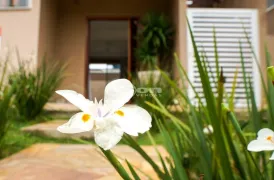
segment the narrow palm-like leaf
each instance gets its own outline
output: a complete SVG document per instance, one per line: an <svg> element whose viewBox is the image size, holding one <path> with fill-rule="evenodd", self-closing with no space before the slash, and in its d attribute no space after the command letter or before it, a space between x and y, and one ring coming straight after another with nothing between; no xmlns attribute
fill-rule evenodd
<svg viewBox="0 0 274 180"><path fill-rule="evenodd" d="M243 76L245 91L247 106L247 108L250 115L251 110L250 99L250 94L249 90L248 85L247 77L245 69L244 58L243 54L241 41L239 41L239 45L240 55L241 64Z"/></svg>
<svg viewBox="0 0 274 180"><path fill-rule="evenodd" d="M233 133L229 131L229 129L228 124L224 123L224 128L226 137L229 147L230 150L234 161L235 166L237 169L239 173L239 175L243 180L246 176L247 178L245 171L245 167L244 167L240 158L241 154L239 155L237 150L237 146L236 148L234 144L233 142L234 142L231 135Z"/></svg>
<svg viewBox="0 0 274 180"><path fill-rule="evenodd" d="M178 153L175 148L174 143L169 133L165 128L161 122L157 120L159 128L161 132L164 142L165 146L172 157L172 158L174 162L176 174L178 175L179 179L183 180L187 180L188 178L184 168L183 168L180 157L178 154Z"/></svg>
<svg viewBox="0 0 274 180"><path fill-rule="evenodd" d="M214 26L213 28L213 40L214 48L215 62L216 69L217 75L217 79L219 79L220 73L219 67L220 69L219 62L219 58L217 44L216 34L216 30Z"/></svg>
<svg viewBox="0 0 274 180"><path fill-rule="evenodd" d="M155 149L155 152L156 150L158 156L160 160L162 165L165 172L165 179L167 179L167 180L171 177L168 170L166 163L160 153L156 146L157 146L154 139L150 133L151 132L147 132L147 134L151 142Z"/></svg>
<svg viewBox="0 0 274 180"><path fill-rule="evenodd" d="M250 39L247 31L244 25L243 24L242 22L242 26L244 31L245 37L248 43L249 47L249 48L251 51L253 55L253 57L255 61L256 65L260 75L261 80L261 84L262 84L265 95L267 94L267 89L266 84L263 78L264 77L262 71L261 66L260 68L260 63L258 59L257 55L254 50L252 43Z"/></svg>
<svg viewBox="0 0 274 180"><path fill-rule="evenodd" d="M252 111L251 110L252 114L252 120L254 125L254 129L257 133L261 128L261 119L260 114L258 110L255 98L255 95L253 91L253 87L251 82L251 78L249 75L248 79L248 83L250 91L250 95Z"/></svg>
<svg viewBox="0 0 274 180"><path fill-rule="evenodd" d="M6 73L8 65L9 60L7 56L7 58L7 59L3 61L5 61L3 65L3 69L2 67L1 71L0 86L0 90L1 90L4 84L4 79L5 81L6 75L8 73Z"/></svg>
<svg viewBox="0 0 274 180"><path fill-rule="evenodd" d="M216 151L218 152L218 156L220 157L224 157L228 156L228 154L224 141L222 134L220 120L219 122L220 117L218 117L218 114L216 106L216 101L211 88L208 75L203 69L203 67L200 59L198 50L195 41L193 33L190 26L189 21L188 24L191 39L193 47L195 57L201 80L205 97L206 103L208 110L210 118L212 118L212 124L215 132L213 132L220 135L218 136L214 136L214 137L216 141ZM229 160L225 158L221 158L219 159L218 159L220 163L220 167L222 170L222 178L228 179L230 180L234 179Z"/></svg>
<svg viewBox="0 0 274 180"><path fill-rule="evenodd" d="M137 143L133 138L128 135L125 135L124 138L127 143L128 144L140 154L153 168L157 174L159 178L163 177L165 175L160 168L149 156Z"/></svg>
<svg viewBox="0 0 274 180"><path fill-rule="evenodd" d="M107 158L112 165L123 179L127 180L131 180L130 176L129 175L121 164L117 159L112 153L110 150L106 151L101 148L100 148L103 153Z"/></svg>
<svg viewBox="0 0 274 180"><path fill-rule="evenodd" d="M152 108L160 112L171 119L174 123L177 128L178 126L178 130L180 130L183 134L191 132L190 128L183 122L175 116L170 113L164 108L162 110L162 108L155 105L149 102L146 102L146 104L150 106ZM183 132L182 129L186 131L187 132ZM157 99L156 97L155 99Z"/></svg>
<svg viewBox="0 0 274 180"><path fill-rule="evenodd" d="M238 68L237 68L234 74L233 80L231 93L229 99L229 108L233 113L234 111L234 107L235 101L234 103L235 97L236 88L237 82L238 72Z"/></svg>
<svg viewBox="0 0 274 180"><path fill-rule="evenodd" d="M229 111L228 114L228 116L231 121L233 126L236 131L238 137L240 141L243 146L243 147L247 147L247 144L240 126L233 112ZM257 176L259 174L262 178L263 176L260 171L260 169L258 165L255 160L251 154L251 153L246 150L244 152L247 159L251 159L251 161L256 168L257 174L256 172Z"/></svg>
<svg viewBox="0 0 274 180"><path fill-rule="evenodd" d="M127 166L128 164L129 170L130 170L132 175L134 179L135 180L142 180L140 178L130 163L126 160Z"/></svg>

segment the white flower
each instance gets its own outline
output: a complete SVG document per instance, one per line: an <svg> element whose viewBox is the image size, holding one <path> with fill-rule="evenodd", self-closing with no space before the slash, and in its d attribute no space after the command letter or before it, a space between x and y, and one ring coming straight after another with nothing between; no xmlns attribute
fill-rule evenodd
<svg viewBox="0 0 274 180"><path fill-rule="evenodd" d="M209 125L203 128L204 135L205 134L212 134L213 133L213 129L212 125Z"/></svg>
<svg viewBox="0 0 274 180"><path fill-rule="evenodd" d="M256 140L251 141L248 145L247 149L250 151L256 152L263 151L270 151L274 150L274 133L271 129L265 128L263 129L262 129L258 132L258 136ZM274 160L274 152L270 158L270 160Z"/></svg>
<svg viewBox="0 0 274 180"><path fill-rule="evenodd" d="M68 90L60 90L55 92L61 95L81 110L82 112L78 113L71 117L68 122L58 127L57 130L63 133L78 133L93 130L96 143L105 150L111 149L113 147L120 141L124 133L134 136L138 136L138 133L143 133L147 131L152 127L151 122L152 120L150 114L144 109L138 106L134 105L124 106L131 98L134 94L134 90L133 86L131 82L125 79L119 79L111 82L105 87L104 102L95 100L94 102L87 99L82 95L74 91Z"/></svg>

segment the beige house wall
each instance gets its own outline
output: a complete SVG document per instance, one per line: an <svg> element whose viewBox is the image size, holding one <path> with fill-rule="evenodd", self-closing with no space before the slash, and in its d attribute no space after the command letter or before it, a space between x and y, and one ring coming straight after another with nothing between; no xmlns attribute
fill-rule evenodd
<svg viewBox="0 0 274 180"><path fill-rule="evenodd" d="M274 43L274 35L268 35L267 38L267 44L266 42L268 49L268 50L272 59L272 65L274 65L273 60L274 62L274 49L273 51Z"/></svg>
<svg viewBox="0 0 274 180"><path fill-rule="evenodd" d="M19 49L21 57L24 59L28 58L32 55L37 55L38 51L39 22L40 16L40 0L33 0L31 9L18 10L12 9L14 10L0 10L0 27L2 27L2 49L7 48L10 50L15 48L15 47ZM33 63L36 64L36 57Z"/></svg>
<svg viewBox="0 0 274 180"><path fill-rule="evenodd" d="M274 17L274 9L270 10L272 11L267 12L267 16L268 30L267 32L269 33L267 34L274 35L274 25L273 21Z"/></svg>
<svg viewBox="0 0 274 180"><path fill-rule="evenodd" d="M55 0L41 0L41 10L40 15L39 32L39 36L38 57L38 63L42 60L45 55L49 58L55 58L56 36L57 38L57 22L58 18L57 13L57 1ZM56 59L51 59L54 60Z"/></svg>
<svg viewBox="0 0 274 180"><path fill-rule="evenodd" d="M88 23L87 18L98 18L103 17L107 18L122 17L139 17L148 12L155 11L170 14L171 8L171 4L169 0L136 0L132 1L126 0L99 0L101 1L93 0L59 0L58 9L58 18L56 38L55 40L56 44L55 50L57 58L62 60L69 64L67 71L68 78L65 81L62 88L74 89L81 93L85 93L86 83L85 75L87 66L86 62L87 54L87 49Z"/></svg>
<svg viewBox="0 0 274 180"><path fill-rule="evenodd" d="M267 43L268 51L269 51L272 58L272 62L273 64L271 65L274 65L274 22L273 24L274 16L274 9L273 9L269 11L268 11L266 15L267 17L267 26L268 24L267 32L268 34L267 39Z"/></svg>

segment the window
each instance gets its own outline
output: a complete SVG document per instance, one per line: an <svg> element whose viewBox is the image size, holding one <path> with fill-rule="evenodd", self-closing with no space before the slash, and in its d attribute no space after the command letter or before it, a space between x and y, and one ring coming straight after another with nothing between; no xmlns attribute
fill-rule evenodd
<svg viewBox="0 0 274 180"><path fill-rule="evenodd" d="M273 10L274 8L274 0L267 0L267 12L269 12Z"/></svg>
<svg viewBox="0 0 274 180"><path fill-rule="evenodd" d="M269 7L274 6L274 0L267 0L267 6Z"/></svg>
<svg viewBox="0 0 274 180"><path fill-rule="evenodd" d="M31 0L0 0L0 9L5 9L3 10L8 9L29 9L31 6Z"/></svg>

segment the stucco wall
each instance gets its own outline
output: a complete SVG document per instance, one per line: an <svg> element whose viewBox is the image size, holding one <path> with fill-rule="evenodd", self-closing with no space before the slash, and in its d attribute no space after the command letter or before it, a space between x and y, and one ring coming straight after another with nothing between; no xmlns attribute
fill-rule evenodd
<svg viewBox="0 0 274 180"><path fill-rule="evenodd" d="M39 33L39 37L38 58L38 62L40 62L45 55L50 58L55 58L55 52L57 32L57 1L55 0L41 0L41 10L40 14Z"/></svg>
<svg viewBox="0 0 274 180"><path fill-rule="evenodd" d="M274 60L274 50L271 48L274 47L274 35L268 35L267 38L267 44L266 42L268 49L268 50L272 59L272 63Z"/></svg>
<svg viewBox="0 0 274 180"><path fill-rule="evenodd" d="M38 54L38 37L39 33L38 32L40 13L40 0L34 0L32 6L31 10L0 10L0 25L2 28L2 48L8 47L10 49L17 47L20 52L20 55L24 58L28 58L32 54ZM36 65L36 58L34 62Z"/></svg>
<svg viewBox="0 0 274 180"><path fill-rule="evenodd" d="M86 82L85 75L87 66L86 62L88 29L87 26L87 17L93 18L98 17L131 17L133 16L138 17L149 11L155 11L167 13L170 13L171 7L170 9L171 4L169 0L133 0L135 1L127 0L99 0L101 1L93 0L60 0L58 6L58 26L56 40L56 46L55 51L58 58L59 59L63 60L69 64L67 72L68 77L65 81L62 87L77 90L78 92L85 93Z"/></svg>
<svg viewBox="0 0 274 180"><path fill-rule="evenodd" d="M267 12L267 19L268 27L267 31L268 29L267 33L271 35L274 35L274 20L273 22L274 18L274 9L270 10L272 11Z"/></svg>

